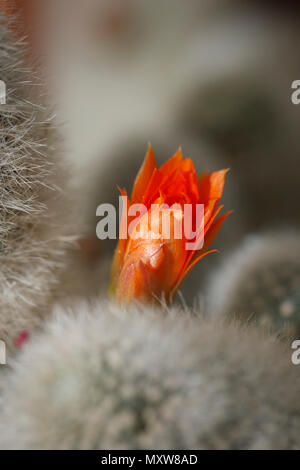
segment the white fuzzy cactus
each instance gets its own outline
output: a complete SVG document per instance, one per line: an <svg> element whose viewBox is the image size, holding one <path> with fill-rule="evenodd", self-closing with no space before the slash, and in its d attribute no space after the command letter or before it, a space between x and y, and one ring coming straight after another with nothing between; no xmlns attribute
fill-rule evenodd
<svg viewBox="0 0 300 470"><path fill-rule="evenodd" d="M297 336L300 332L300 236L298 232L290 231L283 231L248 237L238 249L225 260L224 264L211 279L207 295L209 312L214 315L228 314L247 321L251 320L273 331L289 336Z"/></svg>
<svg viewBox="0 0 300 470"><path fill-rule="evenodd" d="M52 321L44 327L44 331L29 342L15 362L5 387L0 418L0 440L2 448L49 449L151 449L155 448L230 449L285 449L300 448L299 377L288 353L272 338L263 337L256 329L246 329L217 320L207 320L173 309L163 313L161 309L132 307L125 311L112 304L98 302L93 307L83 303L66 312L57 307Z"/></svg>
<svg viewBox="0 0 300 470"><path fill-rule="evenodd" d="M26 52L20 43L14 37L4 19L0 15L0 78L6 85L6 104L0 104L0 285L0 338L6 342L8 347L12 346L13 340L20 330L33 327L45 313L48 304L52 302L55 282L63 265L62 258L68 238L66 237L67 231L62 225L57 208L62 206L56 186L62 171L55 147L56 133L50 114L41 107L43 96L43 88L25 62Z"/></svg>

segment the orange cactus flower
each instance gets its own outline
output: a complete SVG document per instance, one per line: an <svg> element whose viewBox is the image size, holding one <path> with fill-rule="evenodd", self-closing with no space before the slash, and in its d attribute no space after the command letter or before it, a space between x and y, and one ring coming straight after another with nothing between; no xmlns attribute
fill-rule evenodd
<svg viewBox="0 0 300 470"><path fill-rule="evenodd" d="M125 191L120 190L123 197L127 197L127 210L123 210L120 231L120 236L112 267L112 281L110 291L119 303L128 303L134 301L148 302L163 297L168 304L174 297L180 284L192 267L202 258L212 251L207 251L229 212L217 218L222 207L219 203L223 191L227 170L216 171L210 174L204 173L198 177L192 159L184 159L180 150L158 169L151 146L149 146L145 160L136 178L130 201ZM130 210L135 204L142 204L146 210L134 221ZM162 227L164 211L169 217L169 232L167 237ZM201 221L192 222L198 206L203 208ZM194 236L192 246L187 250L187 242ZM183 210L188 204L191 210L188 214ZM182 224L189 227L183 234ZM149 216L152 222L149 226Z"/></svg>

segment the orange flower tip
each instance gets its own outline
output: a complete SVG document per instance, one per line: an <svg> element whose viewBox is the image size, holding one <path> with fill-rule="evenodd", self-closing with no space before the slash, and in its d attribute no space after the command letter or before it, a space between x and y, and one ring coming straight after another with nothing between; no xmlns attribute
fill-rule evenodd
<svg viewBox="0 0 300 470"><path fill-rule="evenodd" d="M182 152L182 147L180 146L174 156L175 156L179 159L182 160L184 159L183 150Z"/></svg>
<svg viewBox="0 0 300 470"><path fill-rule="evenodd" d="M117 188L121 195L122 196L123 196L127 197L127 192L124 188L123 190L119 185L116 185Z"/></svg>
<svg viewBox="0 0 300 470"><path fill-rule="evenodd" d="M151 145L149 145L144 161L139 171L135 180L131 196L131 201L134 203L141 202L147 185L155 169L157 168L156 161L153 150Z"/></svg>

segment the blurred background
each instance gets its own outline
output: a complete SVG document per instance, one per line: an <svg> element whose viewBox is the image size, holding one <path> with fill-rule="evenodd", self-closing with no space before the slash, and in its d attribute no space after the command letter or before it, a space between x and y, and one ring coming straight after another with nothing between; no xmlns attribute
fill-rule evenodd
<svg viewBox="0 0 300 470"><path fill-rule="evenodd" d="M183 287L184 300L190 305L200 295L210 276L240 243L245 236L269 230L297 229L299 223L298 202L300 195L299 173L300 167L300 145L299 138L300 108L291 103L291 83L300 77L299 31L300 21L298 2L289 1L179 0L29 0L18 2L25 19L23 23L46 74L53 104L64 139L67 159L73 169L72 184L76 219L83 227L83 252L80 273L92 273L95 284L88 282L91 291L100 287L94 270L102 260L110 259L115 243L95 239L96 207L103 202L117 203L117 184L129 191L145 154L148 142L152 143L158 162L162 162L182 146L184 155L194 159L198 172L230 167L225 196L225 209L235 209L214 244L221 254L208 256L194 270Z"/></svg>

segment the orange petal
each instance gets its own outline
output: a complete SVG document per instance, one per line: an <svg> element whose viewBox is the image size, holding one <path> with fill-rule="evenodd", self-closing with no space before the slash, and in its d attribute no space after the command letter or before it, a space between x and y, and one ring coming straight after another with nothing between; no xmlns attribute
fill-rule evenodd
<svg viewBox="0 0 300 470"><path fill-rule="evenodd" d="M218 171L212 173L210 177L210 189L209 198L212 199L220 199L222 196L224 188L225 180L226 175L229 170L230 169L227 169Z"/></svg>
<svg viewBox="0 0 300 470"><path fill-rule="evenodd" d="M199 255L206 252L213 242L226 218L232 213L232 211L228 211L228 212L224 214L214 221L205 235L204 241L204 245L203 246L199 252L195 252L193 257L190 260L190 261L194 267L194 261L198 256Z"/></svg>
<svg viewBox="0 0 300 470"><path fill-rule="evenodd" d="M202 185L204 181L209 177L209 173L208 172L204 172L200 174L198 178L198 184L200 188L201 185L201 183Z"/></svg>
<svg viewBox="0 0 300 470"><path fill-rule="evenodd" d="M181 167L184 172L194 172L196 175L196 172L193 161L189 158L185 158L182 162L182 163Z"/></svg>
<svg viewBox="0 0 300 470"><path fill-rule="evenodd" d="M230 170L226 169L224 170L217 171L207 175L204 173L200 175L198 180L199 192L199 199L201 203L208 204L211 199L218 201L221 197L223 192L225 180L226 173Z"/></svg>
<svg viewBox="0 0 300 470"><path fill-rule="evenodd" d="M137 265L133 264L129 265L123 269L114 294L119 303L127 303L138 300L150 301L152 293L149 283L149 275L147 270L141 261Z"/></svg>
<svg viewBox="0 0 300 470"><path fill-rule="evenodd" d="M151 178L154 171L157 167L155 158L151 144L150 146L149 144L147 153L145 159L141 168L135 180L133 188L131 197L132 203L137 203L142 202L143 196Z"/></svg>
<svg viewBox="0 0 300 470"><path fill-rule="evenodd" d="M213 213L218 202L218 200L209 200L207 204L206 206L205 204L204 215L204 226L206 226L209 222L211 219Z"/></svg>
<svg viewBox="0 0 300 470"><path fill-rule="evenodd" d="M203 232L203 228L202 226L197 236L196 245L200 243L202 239L204 243L203 246L200 250L195 249L194 251L190 251L189 255L187 257L183 270L185 270L191 261L195 253L200 251L201 253L207 249L209 245L205 243L206 242L207 234L212 226L213 222L221 210L222 210L223 206L221 204L207 222L205 218L204 219L204 234Z"/></svg>
<svg viewBox="0 0 300 470"><path fill-rule="evenodd" d="M179 168L180 165L183 160L183 156L181 148L180 147L173 157L168 160L161 166L159 170L164 178L166 176L168 177L169 175Z"/></svg>
<svg viewBox="0 0 300 470"><path fill-rule="evenodd" d="M194 198L194 202L197 203L199 202L199 191L198 187L197 174L194 165L193 161L191 159L187 158L188 159L185 159L182 165L183 170L186 174L187 180L187 186L188 184L187 190L188 194Z"/></svg>
<svg viewBox="0 0 300 470"><path fill-rule="evenodd" d="M207 235L205 236L204 245L198 253L196 252L190 261L185 267L180 276L172 292L172 296L175 293L181 283L184 279L188 273L201 259L207 255L219 251L215 249L213 250L207 251L208 247L212 244L226 218L233 212L228 210L228 212L219 217L218 219L213 222Z"/></svg>
<svg viewBox="0 0 300 470"><path fill-rule="evenodd" d="M199 250L191 251L188 255L184 264L182 271L180 275L181 280L185 275L184 273L190 270L189 266L194 266L195 262L194 263L195 255L198 262L201 258L201 255L206 252L216 236L222 224L227 217L232 211L230 211L221 216L216 220L215 219L223 207L224 206L220 206L215 212L209 221L205 226L204 231L204 242L203 247ZM203 237L203 232L201 231L198 236L198 240L200 242L202 235Z"/></svg>
<svg viewBox="0 0 300 470"><path fill-rule="evenodd" d="M151 204L155 200L160 196L160 191L161 175L159 170L155 168L151 178L142 200L142 203L146 205L147 208L149 208Z"/></svg>

